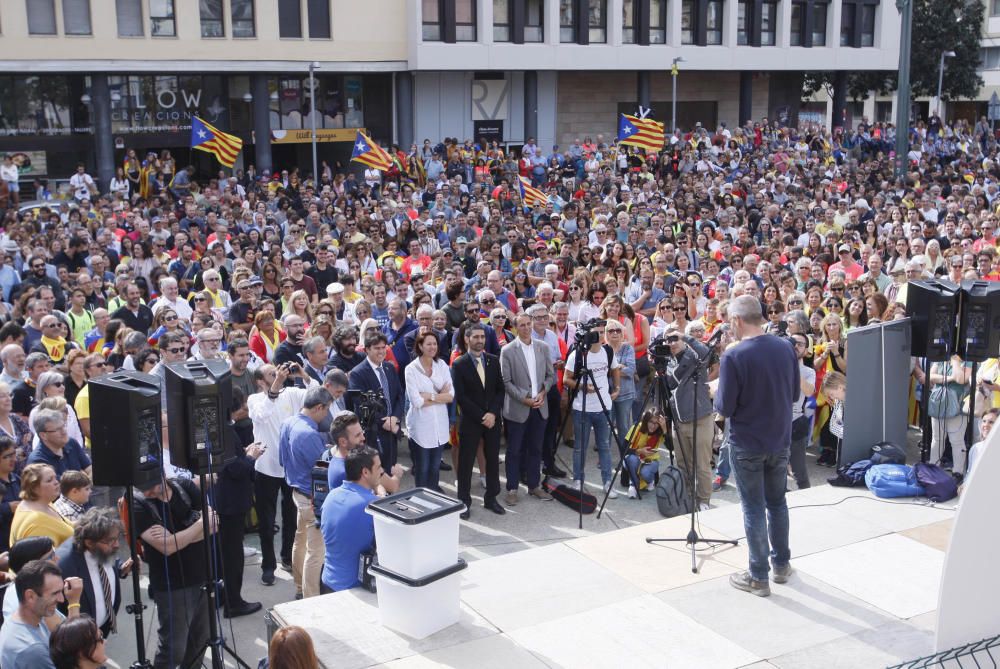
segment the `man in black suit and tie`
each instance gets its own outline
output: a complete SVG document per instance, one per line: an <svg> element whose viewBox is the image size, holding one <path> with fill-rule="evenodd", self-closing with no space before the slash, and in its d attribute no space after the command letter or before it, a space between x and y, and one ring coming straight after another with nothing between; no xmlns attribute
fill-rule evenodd
<svg viewBox="0 0 1000 669"><path fill-rule="evenodd" d="M361 415L356 405L356 399L350 391L372 392L382 397L385 408L376 412L371 430L366 431L366 443L378 449L383 467L390 471L396 463L397 453L397 442L402 420L404 405L403 391L395 367L384 363L388 348L388 338L380 331L369 334L365 342L366 359L354 368L349 375L349 385L346 404L348 410Z"/></svg>
<svg viewBox="0 0 1000 669"><path fill-rule="evenodd" d="M505 391L498 358L485 352L487 337L485 327L477 322L465 327L465 340L467 353L456 359L452 366L453 387L460 412L458 430L460 451L457 476L458 498L467 505L461 516L464 520L469 518L471 505L470 482L479 442L483 441L486 466L486 491L484 497L484 507L502 516L506 512L496 499L500 492L499 467L500 419Z"/></svg>
<svg viewBox="0 0 1000 669"><path fill-rule="evenodd" d="M81 517L75 527L73 540L65 542L57 552L59 566L65 579L75 575L83 580L83 591L80 601L80 613L88 615L94 619L105 636L117 632L116 616L120 605L122 595L119 580L128 577L132 564L131 558L123 563L117 557L123 528L115 508L91 508Z"/></svg>

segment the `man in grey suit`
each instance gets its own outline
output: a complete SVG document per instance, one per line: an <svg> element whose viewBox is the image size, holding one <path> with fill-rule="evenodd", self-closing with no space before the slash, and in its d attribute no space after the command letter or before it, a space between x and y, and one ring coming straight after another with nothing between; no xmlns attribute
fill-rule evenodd
<svg viewBox="0 0 1000 669"><path fill-rule="evenodd" d="M548 414L547 393L556 382L554 370L549 358L548 345L531 337L531 318L522 311L515 319L517 338L502 348L500 356L501 373L505 388L503 415L507 428L507 450L505 464L507 480L506 503L511 506L517 504L523 457L529 495L545 501L552 500L551 496L540 487L541 451Z"/></svg>

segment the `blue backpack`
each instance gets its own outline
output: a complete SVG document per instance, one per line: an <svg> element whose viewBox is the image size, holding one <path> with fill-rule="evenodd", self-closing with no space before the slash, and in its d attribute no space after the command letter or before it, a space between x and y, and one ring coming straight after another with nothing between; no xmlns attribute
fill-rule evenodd
<svg viewBox="0 0 1000 669"><path fill-rule="evenodd" d="M956 497L958 493L956 480L952 475L937 465L925 463L917 463L914 467L916 477L919 483L925 489L925 493L932 502L944 502Z"/></svg>
<svg viewBox="0 0 1000 669"><path fill-rule="evenodd" d="M870 467L865 475L865 482L867 486L877 497L884 498L911 497L924 495L925 491L918 481L913 467L897 464L883 464Z"/></svg>

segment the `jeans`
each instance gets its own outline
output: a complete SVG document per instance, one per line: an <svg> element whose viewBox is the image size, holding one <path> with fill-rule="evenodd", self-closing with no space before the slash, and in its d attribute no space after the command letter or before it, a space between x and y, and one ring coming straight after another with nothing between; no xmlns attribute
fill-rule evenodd
<svg viewBox="0 0 1000 669"><path fill-rule="evenodd" d="M635 389L633 397L631 401L632 405L632 414L636 422L641 418L640 414L647 390L647 384L652 377L652 372L645 377L636 376L634 381Z"/></svg>
<svg viewBox="0 0 1000 669"><path fill-rule="evenodd" d="M634 423L633 414L633 398L629 397L624 399L616 399L612 405L612 412L614 419L615 428L621 441L619 450L623 453L627 447L626 436Z"/></svg>
<svg viewBox="0 0 1000 669"><path fill-rule="evenodd" d="M731 449L730 438L730 424L728 418L724 425L723 435L718 456L716 474L724 481L730 477L731 471L731 458L730 453Z"/></svg>
<svg viewBox="0 0 1000 669"><path fill-rule="evenodd" d="M317 527L311 498L294 489L293 497L297 510L297 523L292 555L293 577L297 593L301 593L306 598L319 595L319 589L325 556L325 544L321 530Z"/></svg>
<svg viewBox="0 0 1000 669"><path fill-rule="evenodd" d="M646 482L648 487L653 487L656 475L659 470L659 461L654 461L646 463L642 463L640 457L634 453L629 453L625 459L625 465L630 475L630 485L634 485L638 488L638 483L640 479Z"/></svg>
<svg viewBox="0 0 1000 669"><path fill-rule="evenodd" d="M598 412L586 412L573 409L573 417L575 437L573 460L574 480L583 481L586 449L589 441L591 430L594 430L599 459L599 465L602 477L602 481L605 486L611 482L612 470L609 439L610 429L609 425L610 413Z"/></svg>
<svg viewBox="0 0 1000 669"><path fill-rule="evenodd" d="M262 556L261 566L262 570L275 570L277 565L274 544L275 526L279 492L281 496L281 537L280 556L283 561L291 563L296 524L296 511L290 488L283 477L272 477L257 471L254 476L255 496Z"/></svg>
<svg viewBox="0 0 1000 669"><path fill-rule="evenodd" d="M770 570L769 557L777 567L787 565L790 559L789 538L789 517L785 494L789 453L787 449L778 452L764 453L741 448L737 443L731 443L733 473L741 499L747 543L749 551L749 569L752 579L766 582Z"/></svg>
<svg viewBox="0 0 1000 669"><path fill-rule="evenodd" d="M153 663L154 669L169 669L201 664L199 652L204 655L205 644L209 639L209 625L206 597L202 584L186 587L175 587L168 591L155 591L153 597L156 607L158 622L158 644Z"/></svg>
<svg viewBox="0 0 1000 669"><path fill-rule="evenodd" d="M411 439L410 441L411 451L414 455L413 466L415 483L416 487L424 487L434 490L439 490L439 474L443 447L439 446L435 448L423 448Z"/></svg>
<svg viewBox="0 0 1000 669"><path fill-rule="evenodd" d="M554 384L550 389L546 397L549 415L546 423L542 448L542 461L545 469L555 469L555 454L558 431L561 425L561 418L560 408L561 398L558 387Z"/></svg>

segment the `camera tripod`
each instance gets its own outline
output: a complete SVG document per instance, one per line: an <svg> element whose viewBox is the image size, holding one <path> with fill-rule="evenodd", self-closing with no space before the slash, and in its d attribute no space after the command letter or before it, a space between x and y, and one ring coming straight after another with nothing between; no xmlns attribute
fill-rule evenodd
<svg viewBox="0 0 1000 669"><path fill-rule="evenodd" d="M608 423L612 435L619 450L619 462L612 475L597 514L597 519L601 517L612 488L624 464L626 449L611 417L610 411L603 398L597 388L596 380L588 365L588 356L592 349L581 345L585 342L580 342L574 345L575 361L574 378L578 379L578 386L576 391L570 395L567 414L563 421L558 434L556 444L557 448L566 424L573 411L573 404L577 396L581 396L581 406L586 409L588 392L595 392L601 407L601 415ZM583 492L586 476L585 472L587 444L578 444L581 451L581 459L580 498L578 528L583 529ZM634 481L637 491L639 485ZM604 345L600 350L604 352ZM612 360L614 355L612 351Z"/></svg>
<svg viewBox="0 0 1000 669"><path fill-rule="evenodd" d="M697 499L697 474L698 468L697 425L697 391L698 385L701 381L701 376L712 354L712 348L708 348L702 356L695 348L689 346L690 350L696 355L697 361L691 373L687 378L683 378L676 383L678 387L689 379L693 382L695 390L692 394L692 414L691 463L689 494L690 506L690 529L685 538L646 538L647 543L685 542L690 551L692 573L698 573L696 553L698 543L738 545L738 540L726 539L705 538L700 536L697 526L697 515L699 511ZM660 381L666 383L665 377Z"/></svg>

